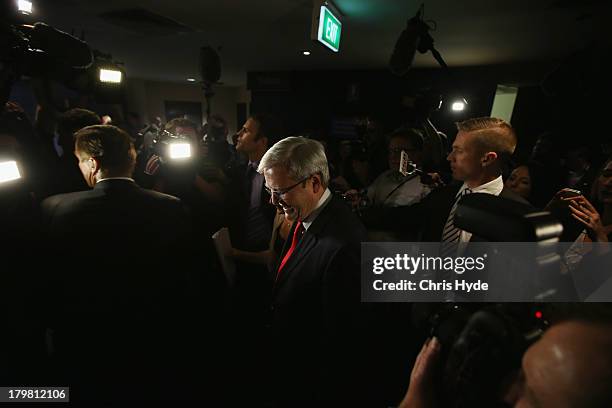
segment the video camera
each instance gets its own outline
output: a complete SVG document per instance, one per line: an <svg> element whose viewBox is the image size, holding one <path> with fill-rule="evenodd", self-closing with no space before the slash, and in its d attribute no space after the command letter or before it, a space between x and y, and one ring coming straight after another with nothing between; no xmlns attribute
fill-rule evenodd
<svg viewBox="0 0 612 408"><path fill-rule="evenodd" d="M439 406L454 408L493 407L504 407L503 396L506 387L520 368L522 357L527 348L537 340L547 328L549 323L542 312L540 305L534 303L476 304L454 304L446 303L436 305L427 312L427 317L420 321L429 336L434 336L440 341L441 351L436 379L436 394L440 396ZM413 321L418 318L413 312Z"/></svg>
<svg viewBox="0 0 612 408"><path fill-rule="evenodd" d="M139 132L138 136L143 139L144 148L150 150L159 157L162 163L175 162L183 162L191 158L195 151L192 138L190 136L182 134L175 134L165 129L159 119L158 123L149 125Z"/></svg>
<svg viewBox="0 0 612 408"><path fill-rule="evenodd" d="M0 103L4 104L8 99L12 85L23 75L53 79L72 87L76 86L77 79L93 65L93 55L89 46L84 42L67 33L63 32L43 23L25 24L19 16L16 7L17 2L2 1L3 14L0 24Z"/></svg>

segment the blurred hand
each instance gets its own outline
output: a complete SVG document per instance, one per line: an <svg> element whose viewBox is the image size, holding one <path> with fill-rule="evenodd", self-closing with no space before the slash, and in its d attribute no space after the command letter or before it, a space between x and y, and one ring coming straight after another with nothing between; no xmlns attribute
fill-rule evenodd
<svg viewBox="0 0 612 408"><path fill-rule="evenodd" d="M606 229L602 223L600 215L591 203L583 196L571 197L573 198L563 199L569 202L569 208L573 217L585 226L589 238L594 242L608 242Z"/></svg>
<svg viewBox="0 0 612 408"><path fill-rule="evenodd" d="M564 188L557 192L551 200L544 209L547 210L551 210L555 208L562 207L569 205L569 199L579 196L576 191L568 188Z"/></svg>
<svg viewBox="0 0 612 408"><path fill-rule="evenodd" d="M437 188L445 185L439 173L435 172L433 173L427 173L427 177L431 180L426 184L432 188Z"/></svg>
<svg viewBox="0 0 612 408"><path fill-rule="evenodd" d="M234 259L238 257L238 250L234 249L236 248L231 247L228 252L224 255L228 258Z"/></svg>
<svg viewBox="0 0 612 408"><path fill-rule="evenodd" d="M398 408L435 408L435 398L434 379L436 366L440 350L440 342L434 337L425 342L418 356L413 367L410 378L410 384L406 396Z"/></svg>
<svg viewBox="0 0 612 408"><path fill-rule="evenodd" d="M343 195L344 198L348 200L353 208L355 208L359 206L360 202L360 196L359 191L354 189L351 189L346 191Z"/></svg>
<svg viewBox="0 0 612 408"><path fill-rule="evenodd" d="M15 102L8 101L5 105L5 110L8 112L13 113L17 113L21 114L25 112L24 111L22 107L18 104Z"/></svg>

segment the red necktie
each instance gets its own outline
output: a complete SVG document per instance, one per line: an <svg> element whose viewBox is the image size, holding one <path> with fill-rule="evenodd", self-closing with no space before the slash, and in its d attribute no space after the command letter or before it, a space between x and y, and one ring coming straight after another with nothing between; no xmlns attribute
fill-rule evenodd
<svg viewBox="0 0 612 408"><path fill-rule="evenodd" d="M296 247L300 237L303 231L303 227L301 222L299 219L296 225L292 239L291 245L289 249L282 260L282 261L277 272L276 281L279 279L281 271L291 256L294 251Z"/></svg>

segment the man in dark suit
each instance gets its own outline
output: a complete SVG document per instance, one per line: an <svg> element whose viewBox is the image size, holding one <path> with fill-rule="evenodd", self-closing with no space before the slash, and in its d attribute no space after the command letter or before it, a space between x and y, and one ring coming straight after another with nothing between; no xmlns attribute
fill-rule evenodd
<svg viewBox="0 0 612 408"><path fill-rule="evenodd" d="M258 165L268 148L281 138L281 131L280 122L273 116L266 114L255 114L248 118L241 130L237 133L236 150L248 159L247 166L237 166L229 170L233 186L232 195L236 212L231 224L232 244L239 249L249 251L260 251L268 249L276 210L269 202L270 197L264 189L264 177L257 172Z"/></svg>
<svg viewBox="0 0 612 408"><path fill-rule="evenodd" d="M340 402L336 397L356 384L358 362L362 356L357 352L360 339L356 330L360 322L360 242L367 240L365 228L346 204L328 190L329 176L328 166L323 146L318 142L300 137L289 137L275 144L262 158L258 171L263 174L274 204L297 220L292 227L276 268L270 314L274 366L273 393L279 406L321 406Z"/></svg>
<svg viewBox="0 0 612 408"><path fill-rule="evenodd" d="M189 265L179 263L188 249L184 245L186 222L180 199L140 188L131 178L135 160L134 148L127 134L115 126L97 125L84 128L75 134L75 153L81 173L91 190L54 196L45 200L42 205L43 223L52 247L49 256L56 265L46 277L49 298L45 314L49 335L48 348L57 361L58 383L75 384L75 400L98 396L100 401L127 397L118 393L123 385L134 383L138 390L132 397L149 388L154 389L155 374L165 373L160 378L166 378L179 367L171 359L181 360L179 350L189 348L185 338L189 288Z"/></svg>
<svg viewBox="0 0 612 408"><path fill-rule="evenodd" d="M270 146L282 136L280 122L273 116L261 113L250 116L236 135L235 143L236 151L249 161L241 164L233 163L226 171L230 181L228 199L225 210L232 246L238 250L254 253L269 249L276 208L270 204L270 197L264 188L264 177L256 171L261 159ZM231 328L236 333L230 336L230 341L235 340L237 344L232 344L232 357L237 368L232 372L232 377L242 383L246 394L253 395L264 391L267 385L266 380L259 375L260 367L267 364L267 356L261 351L267 346L263 327L267 311L269 294L272 283L272 279L267 265L236 259L237 269L236 279L232 291ZM250 341L243 341L247 335Z"/></svg>

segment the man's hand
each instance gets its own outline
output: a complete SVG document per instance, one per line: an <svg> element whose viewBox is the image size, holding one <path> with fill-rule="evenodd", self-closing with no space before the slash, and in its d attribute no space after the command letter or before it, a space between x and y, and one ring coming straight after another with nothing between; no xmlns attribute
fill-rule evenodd
<svg viewBox="0 0 612 408"><path fill-rule="evenodd" d="M435 189L436 188L441 187L445 185L439 173L435 172L433 173L427 173L426 178L428 182L424 184L426 184L430 187Z"/></svg>
<svg viewBox="0 0 612 408"><path fill-rule="evenodd" d="M361 197L358 190L352 189L347 191L343 194L344 199L345 197L351 204L352 209L358 208L361 200Z"/></svg>
<svg viewBox="0 0 612 408"><path fill-rule="evenodd" d="M426 341L416 360L411 373L410 384L406 396L398 408L435 408L434 376L437 361L439 356L440 348L440 342L434 337Z"/></svg>

